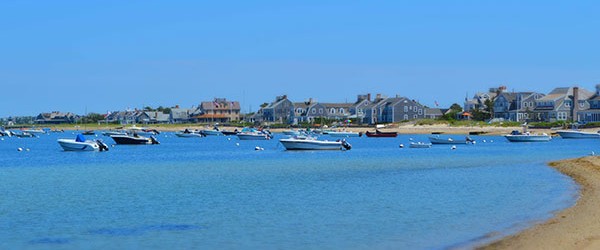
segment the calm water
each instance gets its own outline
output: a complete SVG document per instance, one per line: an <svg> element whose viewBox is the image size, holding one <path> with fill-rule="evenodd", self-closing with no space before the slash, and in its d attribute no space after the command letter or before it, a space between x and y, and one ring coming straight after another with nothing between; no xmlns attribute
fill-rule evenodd
<svg viewBox="0 0 600 250"><path fill-rule="evenodd" d="M456 150L450 150L450 145L437 145L430 149L399 149L400 142L408 146L409 138L426 141L424 135L402 136L393 139L350 138L353 149L349 151L305 152L286 152L277 141L240 141L235 137L177 138L171 132L159 135L160 145L129 146L117 145L108 152L63 152L56 142L56 138L75 138L71 132L29 138L5 138L0 141L0 249L103 249L107 248L180 249L196 248L207 249L432 249L469 246L491 235L509 233L550 217L553 212L573 204L578 187L568 178L545 166L548 161L587 155L598 148L600 140L554 140L548 143L508 143L503 137L478 137L477 145L459 145ZM265 151L254 151L255 146L264 147ZM18 152L19 147L31 150Z"/></svg>

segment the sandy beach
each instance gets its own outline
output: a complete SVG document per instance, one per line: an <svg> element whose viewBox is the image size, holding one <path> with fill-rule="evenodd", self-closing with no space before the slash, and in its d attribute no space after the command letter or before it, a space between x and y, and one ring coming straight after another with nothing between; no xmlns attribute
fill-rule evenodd
<svg viewBox="0 0 600 250"><path fill-rule="evenodd" d="M580 196L575 205L558 213L551 219L541 224L536 225L517 234L513 235L492 243L478 249L600 249L600 157L595 156L583 157L585 158L572 159L549 163L549 165L562 173L569 176L582 186Z"/></svg>

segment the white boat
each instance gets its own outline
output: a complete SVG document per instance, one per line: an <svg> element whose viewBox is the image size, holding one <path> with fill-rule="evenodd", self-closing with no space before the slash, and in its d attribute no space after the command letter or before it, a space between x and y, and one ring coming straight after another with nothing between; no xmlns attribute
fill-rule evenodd
<svg viewBox="0 0 600 250"><path fill-rule="evenodd" d="M430 148L432 147L432 143L415 142L411 142L409 145L410 148Z"/></svg>
<svg viewBox="0 0 600 250"><path fill-rule="evenodd" d="M268 140L272 138L272 136L270 132L264 130L260 131L259 131L255 129L244 128L241 132L237 133L238 138L241 140Z"/></svg>
<svg viewBox="0 0 600 250"><path fill-rule="evenodd" d="M22 131L22 132L32 134L44 134L47 132L41 129L25 129L23 130Z"/></svg>
<svg viewBox="0 0 600 250"><path fill-rule="evenodd" d="M600 138L600 133L596 132L587 132L576 130L560 130L556 132L564 139L596 139Z"/></svg>
<svg viewBox="0 0 600 250"><path fill-rule="evenodd" d="M297 130L286 130L282 131L283 134L289 136L296 136L301 134L301 132Z"/></svg>
<svg viewBox="0 0 600 250"><path fill-rule="evenodd" d="M340 150L344 149L348 150L351 149L351 145L344 140L331 141L323 140L318 140L312 137L299 136L285 139L280 139L280 143L288 150Z"/></svg>
<svg viewBox="0 0 600 250"><path fill-rule="evenodd" d="M57 141L62 148L66 151L108 151L108 146L100 140L86 140L82 134L78 134L76 139L58 139Z"/></svg>
<svg viewBox="0 0 600 250"><path fill-rule="evenodd" d="M511 133L512 134L505 135L505 138L511 142L547 142L551 140L551 136L544 133L542 134L532 134L528 132L522 133L516 130Z"/></svg>
<svg viewBox="0 0 600 250"><path fill-rule="evenodd" d="M362 133L357 132L345 131L331 131L333 132L328 132L328 135L332 137L358 137L362 136Z"/></svg>
<svg viewBox="0 0 600 250"><path fill-rule="evenodd" d="M185 130L177 132L175 135L179 137L186 138L196 138L201 137L203 136L200 131L196 130L191 130L185 129Z"/></svg>
<svg viewBox="0 0 600 250"><path fill-rule="evenodd" d="M141 136L151 136L155 135L160 134L160 132L154 129L150 129L141 127L131 126L133 127L126 128L126 130Z"/></svg>
<svg viewBox="0 0 600 250"><path fill-rule="evenodd" d="M224 135L221 131L213 129L214 130L202 130L199 132L205 136L222 136Z"/></svg>
<svg viewBox="0 0 600 250"><path fill-rule="evenodd" d="M433 144L465 144L471 142L473 142L473 140L469 137L468 136L463 139L459 139L448 137L442 137L438 135L433 135L435 136L430 136L428 137L429 141Z"/></svg>
<svg viewBox="0 0 600 250"><path fill-rule="evenodd" d="M109 130L111 131L106 131L102 132L102 135L106 136L117 135L126 135L128 134L124 131L119 131Z"/></svg>

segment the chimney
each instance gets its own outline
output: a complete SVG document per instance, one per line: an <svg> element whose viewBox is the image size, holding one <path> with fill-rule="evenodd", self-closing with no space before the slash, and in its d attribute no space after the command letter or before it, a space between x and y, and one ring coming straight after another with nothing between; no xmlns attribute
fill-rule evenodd
<svg viewBox="0 0 600 250"><path fill-rule="evenodd" d="M371 99L371 94L369 93L367 93L367 99L370 103ZM600 84L599 83L599 85L600 85Z"/></svg>
<svg viewBox="0 0 600 250"><path fill-rule="evenodd" d="M600 95L600 84L597 84L596 87L596 95Z"/></svg>
<svg viewBox="0 0 600 250"><path fill-rule="evenodd" d="M579 89L578 87L574 87L573 89L573 93L572 114L572 121L576 122L578 119L577 115L579 110Z"/></svg>

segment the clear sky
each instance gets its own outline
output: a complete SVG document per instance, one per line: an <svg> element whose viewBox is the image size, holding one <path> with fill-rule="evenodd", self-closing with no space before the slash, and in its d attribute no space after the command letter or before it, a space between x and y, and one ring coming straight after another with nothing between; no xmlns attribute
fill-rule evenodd
<svg viewBox="0 0 600 250"><path fill-rule="evenodd" d="M466 94L505 84L509 90L549 92L553 87L578 85L591 91L600 80L600 1L325 1L163 1L117 1L1 0L0 8L0 118L12 115L31 115L56 110L81 114L147 106L192 106L216 96L241 101L244 113L251 107L254 112L262 102L271 102L276 95L287 94L292 100L302 101L311 97L324 102L353 102L357 94L364 93L407 96L431 107L436 100L442 107L462 102Z"/></svg>

